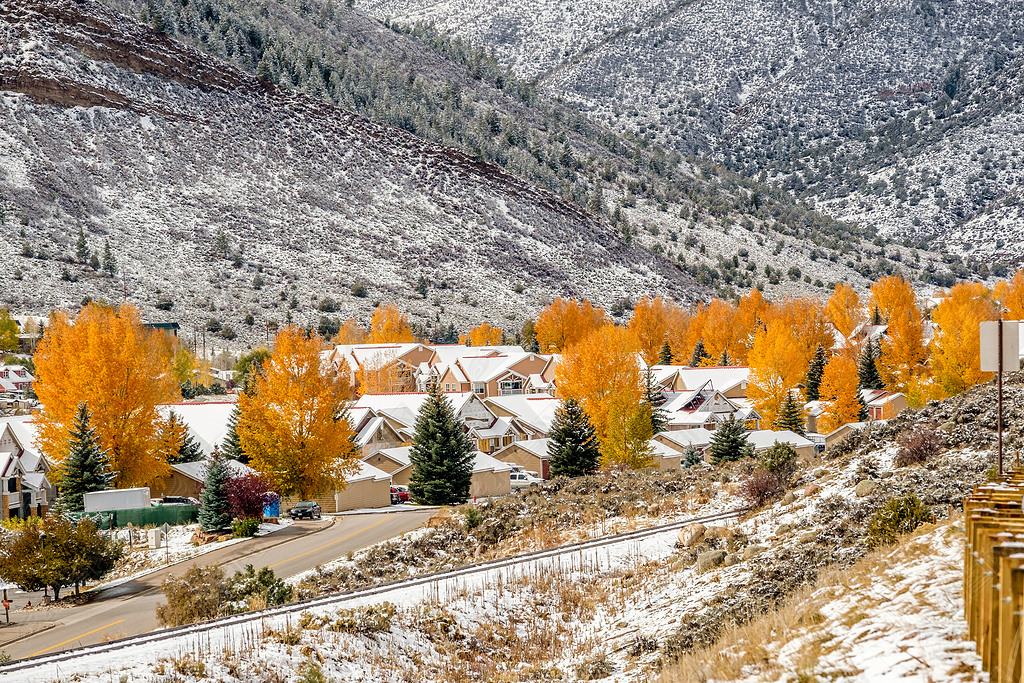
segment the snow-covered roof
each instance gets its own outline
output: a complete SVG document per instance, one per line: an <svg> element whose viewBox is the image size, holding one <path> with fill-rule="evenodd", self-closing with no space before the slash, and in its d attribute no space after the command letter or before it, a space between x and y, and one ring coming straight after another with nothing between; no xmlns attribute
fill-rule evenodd
<svg viewBox="0 0 1024 683"><path fill-rule="evenodd" d="M44 472L30 471L24 474L22 478L22 483L23 487L27 486L28 488L37 490L50 489L50 483Z"/></svg>
<svg viewBox="0 0 1024 683"><path fill-rule="evenodd" d="M697 411L693 412L685 412L669 413L668 425L680 425L684 426L693 425L699 426L711 422L718 422L722 420L718 414L707 411Z"/></svg>
<svg viewBox="0 0 1024 683"><path fill-rule="evenodd" d="M746 437L749 442L754 446L755 450L759 450L769 448L777 443L788 443L796 447L803 447L814 445L810 440L794 432L787 430L776 431L770 430L758 430L747 433Z"/></svg>
<svg viewBox="0 0 1024 683"><path fill-rule="evenodd" d="M187 427L198 443L204 455L210 455L215 447L221 448L228 433L230 416L237 406L236 402L217 401L213 402L166 404L158 407L162 418L167 419L172 410Z"/></svg>
<svg viewBox="0 0 1024 683"><path fill-rule="evenodd" d="M725 392L748 381L751 368L743 366L721 366L719 367L700 367L696 368L684 367L679 367L677 373L686 389L695 389L700 388L710 381L715 389Z"/></svg>
<svg viewBox="0 0 1024 683"><path fill-rule="evenodd" d="M382 455L402 466L398 469L403 469L411 465L411 457L410 459L411 446L398 447L385 449L377 451L369 457L373 457L378 455Z"/></svg>
<svg viewBox="0 0 1024 683"><path fill-rule="evenodd" d="M490 471L499 472L511 471L512 468L510 464L501 461L491 456L480 451L475 451L474 456L473 473Z"/></svg>
<svg viewBox="0 0 1024 683"><path fill-rule="evenodd" d="M358 433L355 438L355 443L360 446L363 446L371 440L385 422L384 418L378 417L374 417L369 420Z"/></svg>
<svg viewBox="0 0 1024 683"><path fill-rule="evenodd" d="M365 462L358 462L358 468L355 472L344 477L346 483L354 483L370 479L377 481L391 480L391 475Z"/></svg>
<svg viewBox="0 0 1024 683"><path fill-rule="evenodd" d="M539 457L544 458L548 457L548 450L551 438L543 438L541 439L534 439L515 442L505 448L510 448L516 446Z"/></svg>
<svg viewBox="0 0 1024 683"><path fill-rule="evenodd" d="M210 464L209 460L200 460L198 461L171 465L171 470L179 473L189 478L199 482L204 482L206 478ZM257 473L254 469L245 464L235 460L225 459L224 461L232 477L233 476L241 476Z"/></svg>
<svg viewBox="0 0 1024 683"><path fill-rule="evenodd" d="M700 426L695 428L682 430L675 430L660 432L657 436L659 439L671 441L683 447L688 446L703 447L710 443L714 433Z"/></svg>
<svg viewBox="0 0 1024 683"><path fill-rule="evenodd" d="M393 393L368 393L361 396L354 406L358 408L370 408L379 415L386 415L391 417L401 424L408 427L414 424L419 411L429 395L425 392L395 392ZM474 397L473 392L457 392L445 394L457 415Z"/></svg>
<svg viewBox="0 0 1024 683"><path fill-rule="evenodd" d="M514 415L521 421L541 433L549 432L556 412L562 401L552 396L541 394L519 394L515 395L489 397L483 400L487 404L498 407Z"/></svg>
<svg viewBox="0 0 1024 683"><path fill-rule="evenodd" d="M487 428L474 428L473 432L478 439L499 438L507 434L511 427L511 419L502 417L497 417Z"/></svg>

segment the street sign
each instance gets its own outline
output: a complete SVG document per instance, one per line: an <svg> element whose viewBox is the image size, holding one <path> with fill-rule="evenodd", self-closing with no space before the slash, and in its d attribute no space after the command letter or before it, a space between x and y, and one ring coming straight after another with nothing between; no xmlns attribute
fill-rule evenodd
<svg viewBox="0 0 1024 683"><path fill-rule="evenodd" d="M160 528L166 538L171 528L169 524L165 522Z"/></svg>
<svg viewBox="0 0 1024 683"><path fill-rule="evenodd" d="M1020 321L988 321L980 323L980 370L984 372L1015 371L1019 370L1020 344ZM1002 351L1003 357L1002 367L999 366L999 335L1000 323L1002 330Z"/></svg>

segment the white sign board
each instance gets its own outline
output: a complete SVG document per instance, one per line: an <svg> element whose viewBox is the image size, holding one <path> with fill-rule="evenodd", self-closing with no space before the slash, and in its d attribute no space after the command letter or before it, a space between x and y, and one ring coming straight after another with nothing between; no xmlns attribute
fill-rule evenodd
<svg viewBox="0 0 1024 683"><path fill-rule="evenodd" d="M999 338L999 321L980 322L980 370L984 372L996 372L1000 370L998 356ZM1020 357L1020 321L1003 321L1002 328L1003 371L1015 371L1019 369Z"/></svg>

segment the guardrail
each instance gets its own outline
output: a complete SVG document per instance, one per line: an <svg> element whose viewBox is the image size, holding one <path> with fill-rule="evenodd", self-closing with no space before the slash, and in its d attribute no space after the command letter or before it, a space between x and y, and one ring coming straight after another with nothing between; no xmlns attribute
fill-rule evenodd
<svg viewBox="0 0 1024 683"><path fill-rule="evenodd" d="M1005 480L975 487L974 492L965 500L964 509L966 540L964 563L964 605L970 638L975 642L985 670L991 683L1017 683L1021 681L1024 652L1022 648L1021 618L1024 613L1024 483L1024 470L1016 469L1008 474Z"/></svg>
<svg viewBox="0 0 1024 683"><path fill-rule="evenodd" d="M729 511L689 518L671 523L580 542L545 550L531 552L422 575L414 578L394 581L309 599L274 608L238 614L192 625L176 627L55 653L40 655L0 665L0 679L5 674L62 662L82 656L116 651L134 646L160 642L184 635L193 635L223 627L249 623L276 616L298 614L309 608L327 606L365 597L379 595L461 576L466 576L552 557L640 539L666 532L680 529L689 524L721 521L739 516L746 509L735 509Z"/></svg>

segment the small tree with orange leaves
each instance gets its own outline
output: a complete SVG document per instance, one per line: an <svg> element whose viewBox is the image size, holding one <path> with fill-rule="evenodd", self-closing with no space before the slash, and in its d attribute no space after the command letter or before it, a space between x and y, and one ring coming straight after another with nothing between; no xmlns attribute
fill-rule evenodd
<svg viewBox="0 0 1024 683"><path fill-rule="evenodd" d="M567 300L559 297L539 313L535 327L537 342L542 353L561 353L593 332L605 325L608 319L603 309L594 306L588 301Z"/></svg>
<svg viewBox="0 0 1024 683"><path fill-rule="evenodd" d="M881 352L878 365L884 384L891 390L906 393L911 405L920 405L923 399L920 389L922 376L926 370L924 364L927 358L927 349L924 343L923 316L918 308L912 286L901 276L896 275L877 280L871 288L873 305L877 308L888 328L881 344Z"/></svg>
<svg viewBox="0 0 1024 683"><path fill-rule="evenodd" d="M353 318L349 318L339 327L339 331L332 340L332 343L336 345L345 345L360 344L366 342L367 334L364 328Z"/></svg>
<svg viewBox="0 0 1024 683"><path fill-rule="evenodd" d="M411 377L402 371L396 355L393 351L382 351L366 361L356 370L357 391L359 395L377 393L406 392L414 390L414 383Z"/></svg>
<svg viewBox="0 0 1024 683"><path fill-rule="evenodd" d="M786 324L776 319L755 334L753 346L749 355L749 363L751 370L748 392L749 396L765 424L773 424L788 393L802 380L807 365L804 361L801 346L793 330Z"/></svg>
<svg viewBox="0 0 1024 683"><path fill-rule="evenodd" d="M997 282L993 292L995 298L1006 311L1006 318L1012 320L1019 320L1024 319L1024 270L1018 270L1010 280Z"/></svg>
<svg viewBox="0 0 1024 683"><path fill-rule="evenodd" d="M859 398L857 363L847 355L837 355L830 360L824 371L820 388L821 400L826 402L819 423L819 432L828 433L846 424L860 421L863 405Z"/></svg>
<svg viewBox="0 0 1024 683"><path fill-rule="evenodd" d="M251 397L244 394L239 399L240 414L237 430L242 449L249 456L249 464L268 477L281 495L295 495L307 499L344 486L344 475L355 470L358 460L353 429L347 418L346 403L350 388L342 375L337 375L321 362L322 340L316 336L308 337L300 327L287 327L278 334L271 356L256 379L255 391Z"/></svg>
<svg viewBox="0 0 1024 683"><path fill-rule="evenodd" d="M932 319L938 325L939 331L931 343L931 368L934 381L941 389L944 397L957 395L973 385L992 379L992 373L980 372L980 322L994 320L998 317L998 308L991 293L982 283L964 283L955 285L947 298L943 299L932 313Z"/></svg>
<svg viewBox="0 0 1024 683"><path fill-rule="evenodd" d="M565 399L574 399L581 404L591 421L601 444L602 458L605 465L647 466L650 453L644 449L652 429L649 408L643 402L643 375L639 358L635 349L636 341L626 329L607 324L568 348L557 368L555 380L559 396Z"/></svg>
<svg viewBox="0 0 1024 683"><path fill-rule="evenodd" d="M169 467L160 454L160 420L157 405L180 399L178 386L171 372L170 348L162 332L148 330L142 325L138 309L128 304L115 308L91 303L80 311L74 321L62 311L54 314L34 357L37 375L34 388L45 409L39 419L38 445L55 464L62 463L68 452L68 433L73 426L79 405L86 404L91 412L91 421L104 450L109 450L112 470L116 473L116 486L123 487L149 485L168 473Z"/></svg>
<svg viewBox="0 0 1024 683"><path fill-rule="evenodd" d="M838 283L826 305L825 312L828 320L844 338L848 338L859 325L866 321L866 314L861 304L859 296L852 286L844 283Z"/></svg>
<svg viewBox="0 0 1024 683"><path fill-rule="evenodd" d="M670 332L680 327L681 313L678 308L670 303L664 302L660 296L654 299L645 296L634 306L633 313L628 325L628 329L636 339L639 351L645 362L649 365L658 364L660 351L667 341Z"/></svg>
<svg viewBox="0 0 1024 683"><path fill-rule="evenodd" d="M406 343L416 341L409 324L407 318L394 304L381 304L374 311L371 318L370 329L366 342L373 343Z"/></svg>
<svg viewBox="0 0 1024 683"><path fill-rule="evenodd" d="M466 335L460 335L459 340L460 344L465 344L472 347L501 345L504 332L500 329L485 322L472 329Z"/></svg>

